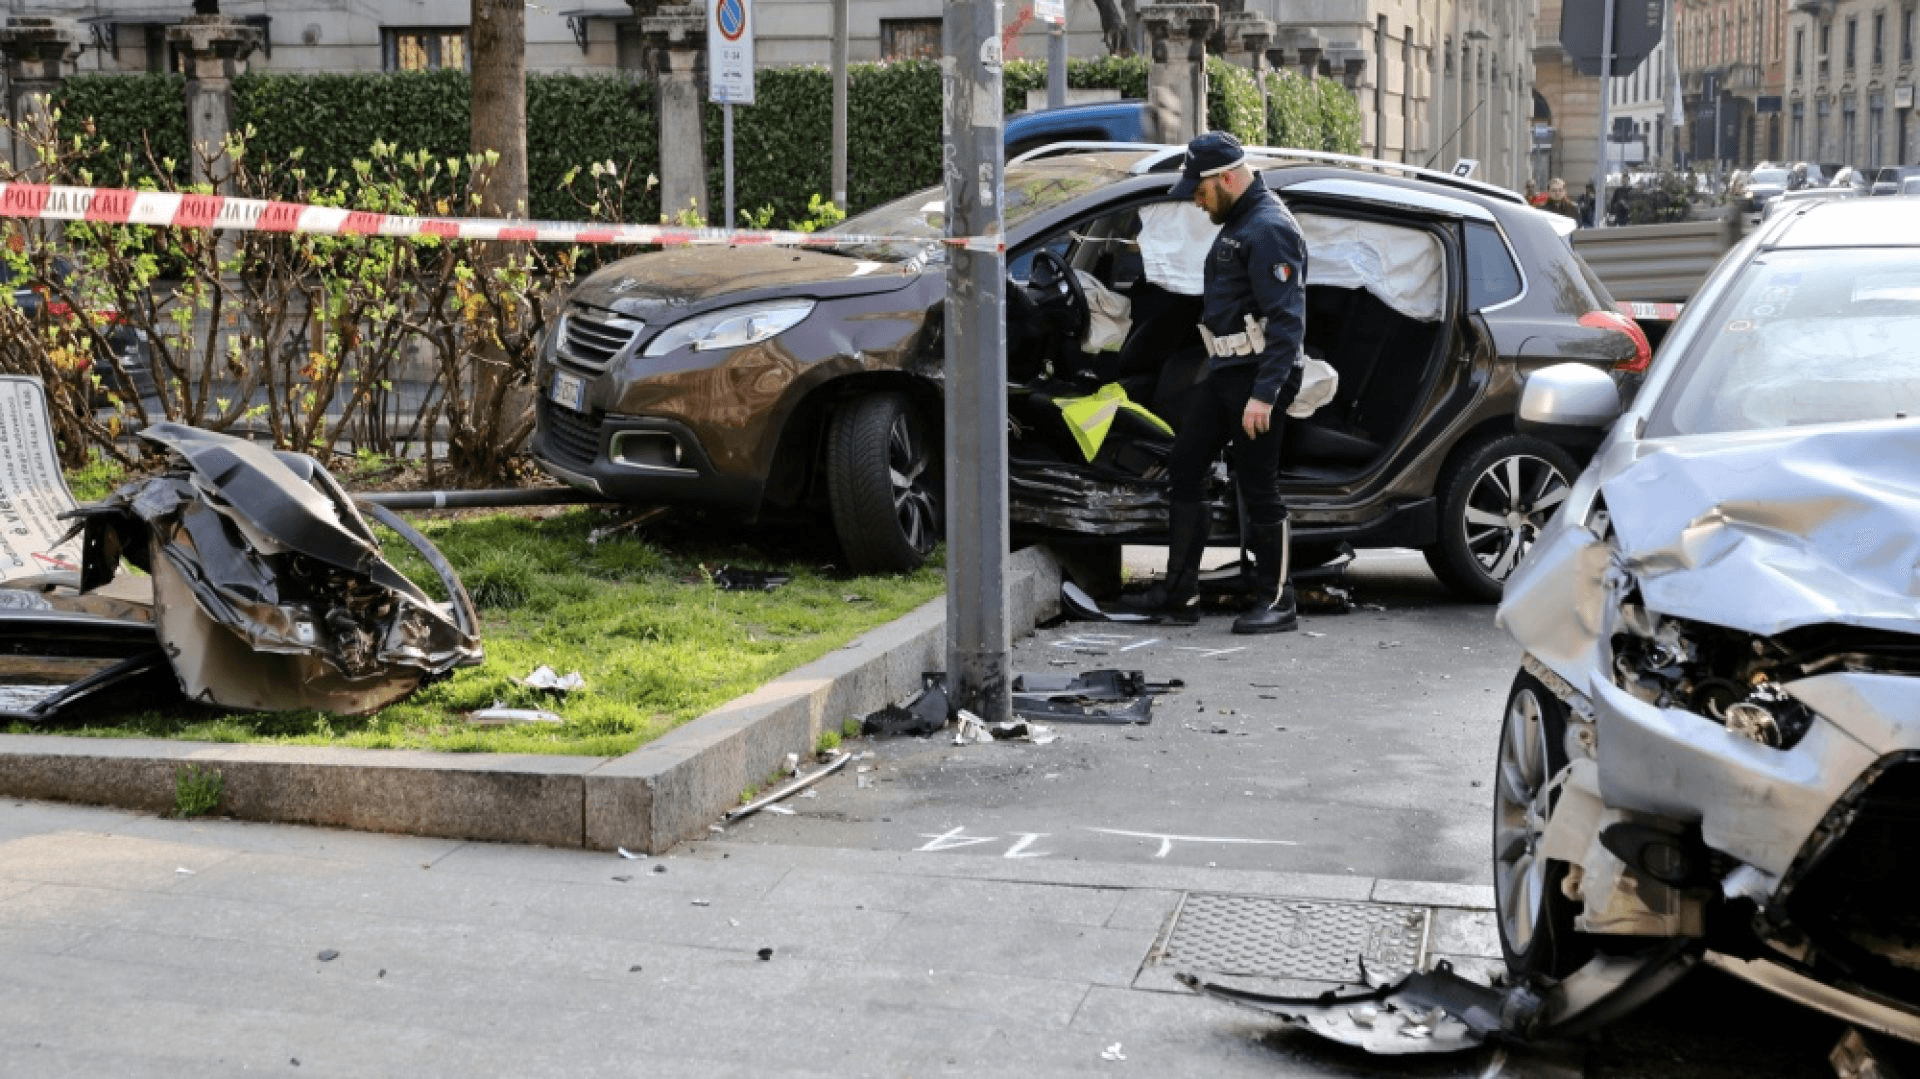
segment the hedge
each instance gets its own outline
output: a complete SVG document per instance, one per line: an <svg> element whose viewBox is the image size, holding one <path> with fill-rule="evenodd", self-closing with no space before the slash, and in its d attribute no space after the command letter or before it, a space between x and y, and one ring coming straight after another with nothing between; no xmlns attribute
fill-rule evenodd
<svg viewBox="0 0 1920 1079"><path fill-rule="evenodd" d="M1325 78L1308 79L1294 72L1282 71L1268 74L1267 124L1270 144L1298 149L1358 153L1361 149L1362 116L1353 94L1337 81Z"/></svg>
<svg viewBox="0 0 1920 1079"><path fill-rule="evenodd" d="M135 187L158 178L151 162L158 160L163 169L171 164L173 180L185 179L190 169L185 111L184 76L171 73L122 75L82 75L61 80L50 99L60 116L58 127L63 143L71 144L75 136L88 134L113 149L90 155L82 166L93 181L102 185Z"/></svg>
<svg viewBox="0 0 1920 1079"><path fill-rule="evenodd" d="M377 140L447 159L467 154L470 77L458 69L403 73L313 74L248 73L235 80L234 122L239 130L253 129L248 152L258 161L288 162L296 154L311 181L348 173ZM656 221L663 210L647 178L658 169L658 124L652 84L612 72L604 75L534 74L528 76L530 213L539 218L572 219L585 212L559 185L571 170L582 170L575 188L590 192L589 165L610 162L631 176L621 212L625 220ZM772 206L775 226L803 219L810 194L830 194L830 74L825 67L762 68L756 75L757 105L735 109L736 206L745 213ZM854 64L849 71L849 204L855 212L938 182L942 93L939 66L931 60ZM1360 114L1354 98L1335 81L1274 72L1264 115L1255 79L1243 68L1209 56L1208 124L1252 144L1271 143L1354 152L1359 148ZM174 163L176 181L187 173L183 80L178 76L101 74L64 79L56 96L63 136L79 134L89 120L109 145L136 149L151 139L157 155ZM1070 59L1069 87L1113 89L1125 98L1145 98L1149 63L1144 56ZM1045 61L1013 59L1005 65L1003 83L1007 112L1020 111L1028 91L1046 86ZM136 182L153 176L141 153L89 162L103 182ZM717 204L722 195L721 109L707 109L706 124L710 189Z"/></svg>

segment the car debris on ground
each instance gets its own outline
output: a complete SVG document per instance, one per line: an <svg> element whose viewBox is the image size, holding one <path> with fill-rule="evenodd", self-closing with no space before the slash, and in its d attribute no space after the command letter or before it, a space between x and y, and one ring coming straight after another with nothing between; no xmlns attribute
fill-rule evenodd
<svg viewBox="0 0 1920 1079"><path fill-rule="evenodd" d="M843 768L854 756L849 752L840 752L822 767L803 775L797 773L798 765L796 756L789 753L789 768L795 774L795 778L760 797L727 812L722 819L730 823L744 818L764 809L780 813L793 813L775 804L806 788Z"/></svg>
<svg viewBox="0 0 1920 1079"><path fill-rule="evenodd" d="M1039 722L1138 725L1151 723L1153 698L1181 689L1185 683L1177 679L1161 682L1149 681L1142 671L1096 670L1070 675L1055 673L1014 674L1011 687L1013 713L1023 729L1016 734L1012 725L1003 724L1008 738L1025 738L1024 725ZM914 696L870 714L862 722L863 735L927 737L943 729L949 722L950 704L946 693L944 672L927 672L922 675L922 689Z"/></svg>
<svg viewBox="0 0 1920 1079"><path fill-rule="evenodd" d="M366 715L483 658L474 608L452 567L431 543L389 510L368 505L366 514L396 533L432 567L450 601L438 603L386 561L363 512L315 459L179 424L155 423L138 436L169 452L166 471L127 484L99 503L79 507L64 483L50 431L43 388L35 378L0 375L0 489L11 525L0 543L0 639L11 656L0 684L0 716L39 722L68 712L83 701L104 707L116 699L148 709L167 697L245 710L315 709L345 715Z"/></svg>
<svg viewBox="0 0 1920 1079"><path fill-rule="evenodd" d="M480 726L509 726L543 724L550 725L561 725L566 721L557 714L541 709L508 707L497 701L493 706L468 713L465 718L471 723Z"/></svg>
<svg viewBox="0 0 1920 1079"><path fill-rule="evenodd" d="M748 570L727 565L723 565L717 569L706 572L717 589L725 591L773 591L790 582L792 576L786 572Z"/></svg>
<svg viewBox="0 0 1920 1079"><path fill-rule="evenodd" d="M542 664L523 679L511 679L515 684L530 688L560 693L565 693L584 688L585 684L584 678L579 671L572 671L563 676L557 674L550 666Z"/></svg>

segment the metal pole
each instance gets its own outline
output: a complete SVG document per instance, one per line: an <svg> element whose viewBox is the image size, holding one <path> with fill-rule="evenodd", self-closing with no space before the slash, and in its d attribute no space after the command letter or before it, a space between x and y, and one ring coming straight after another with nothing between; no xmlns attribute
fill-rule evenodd
<svg viewBox="0 0 1920 1079"><path fill-rule="evenodd" d="M724 207L725 216L720 227L730 229L735 228L734 139L733 105L729 102L723 104Z"/></svg>
<svg viewBox="0 0 1920 1079"><path fill-rule="evenodd" d="M945 469L947 560L947 666L950 703L991 723L1010 719L1009 628L1005 563L1009 543L1006 430L1005 256L1003 251L973 250L957 245L948 247L945 366ZM947 0L943 11L945 235L956 238L1003 237L1003 93L1000 44L1001 4L998 0Z"/></svg>
<svg viewBox="0 0 1920 1079"><path fill-rule="evenodd" d="M848 49L850 0L833 0L831 60L832 74L831 185L834 204L843 212L847 210L848 166L847 112L848 108Z"/></svg>
<svg viewBox="0 0 1920 1079"><path fill-rule="evenodd" d="M1054 24L1049 32L1048 43L1048 108L1060 108L1066 104L1067 81L1067 50L1066 25L1064 19Z"/></svg>
<svg viewBox="0 0 1920 1079"><path fill-rule="evenodd" d="M1615 0L1602 0L1604 5L1602 50L1600 71L1599 136L1599 158L1595 172L1595 204L1593 210L1593 226L1597 228L1605 227L1608 161L1610 141L1610 93L1613 68Z"/></svg>

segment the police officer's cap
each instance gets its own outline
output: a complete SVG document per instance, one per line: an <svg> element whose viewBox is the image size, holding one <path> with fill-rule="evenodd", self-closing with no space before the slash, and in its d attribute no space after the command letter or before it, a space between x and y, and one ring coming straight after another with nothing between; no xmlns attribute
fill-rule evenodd
<svg viewBox="0 0 1920 1079"><path fill-rule="evenodd" d="M1241 144L1232 134L1222 131L1209 131L1198 136L1189 142L1185 158L1183 175L1171 191L1172 198L1190 200L1204 178L1224 172L1242 162L1246 156Z"/></svg>

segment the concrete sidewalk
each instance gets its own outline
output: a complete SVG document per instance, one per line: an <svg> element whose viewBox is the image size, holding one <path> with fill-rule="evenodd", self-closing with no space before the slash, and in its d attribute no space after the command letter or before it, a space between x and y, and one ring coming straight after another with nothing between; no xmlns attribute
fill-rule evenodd
<svg viewBox="0 0 1920 1079"><path fill-rule="evenodd" d="M1476 907L1485 890L1454 887L1425 895L1416 886L1349 878L1090 863L1029 863L1001 858L696 842L663 859L227 821L190 821L46 803L5 802L0 814L0 1069L10 1076L222 1074L275 1069L334 1075L570 1074L729 1075L1121 1074L1260 1077L1366 1073L1366 1062L1304 1038L1275 1035L1273 1022L1192 996L1171 983L1166 934L1183 902L1210 895L1350 901L1381 895L1431 919L1429 952L1489 953L1488 915ZM1493 1051L1422 1063L1417 1074L1477 1076L1487 1072ZM1545 1060L1505 1074L1566 1074Z"/></svg>

